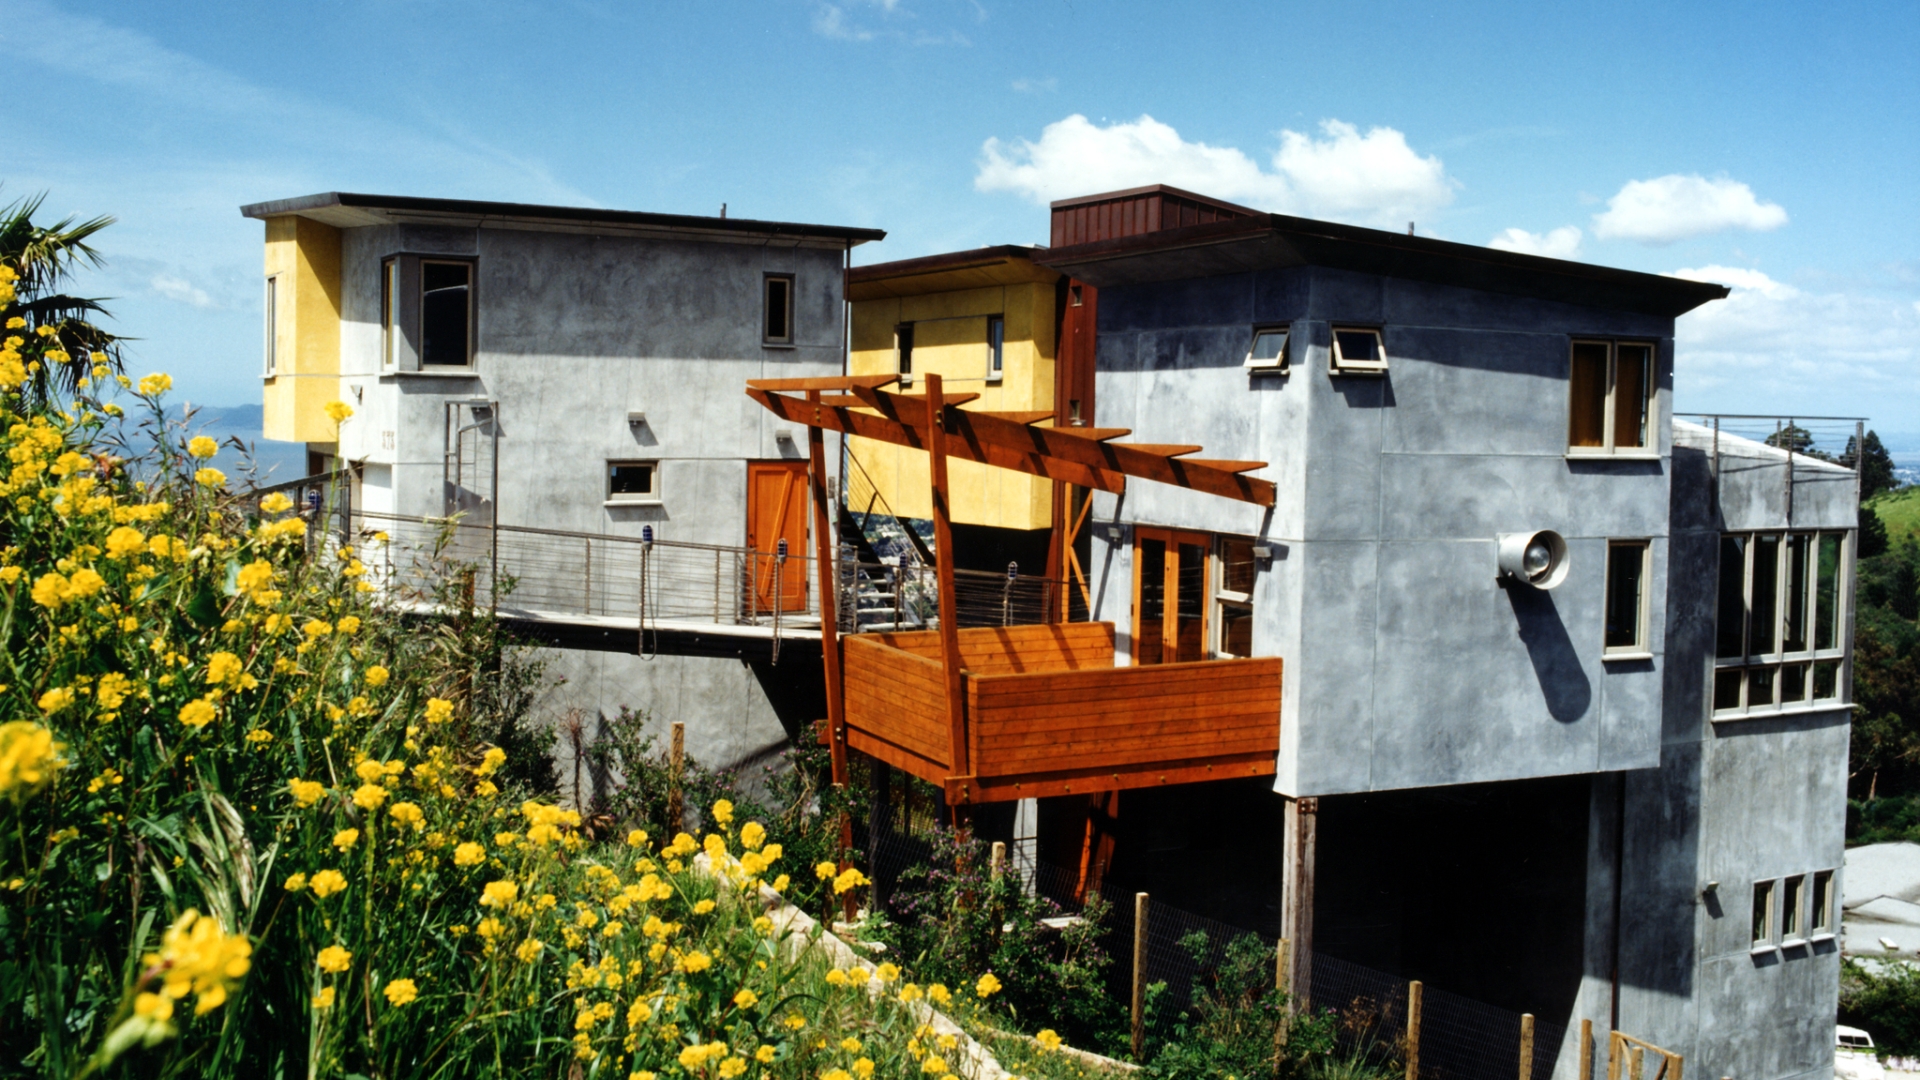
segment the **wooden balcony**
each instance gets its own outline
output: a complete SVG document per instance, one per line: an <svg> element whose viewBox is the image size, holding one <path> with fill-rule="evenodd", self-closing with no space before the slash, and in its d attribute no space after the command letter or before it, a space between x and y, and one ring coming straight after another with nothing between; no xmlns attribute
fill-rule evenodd
<svg viewBox="0 0 1920 1080"><path fill-rule="evenodd" d="M1112 623L1072 623L958 630L962 711L950 717L939 631L855 635L842 638L847 745L944 788L950 805L1093 793L1273 773L1278 748L1282 667L1280 658L1233 659L1115 668Z"/></svg>

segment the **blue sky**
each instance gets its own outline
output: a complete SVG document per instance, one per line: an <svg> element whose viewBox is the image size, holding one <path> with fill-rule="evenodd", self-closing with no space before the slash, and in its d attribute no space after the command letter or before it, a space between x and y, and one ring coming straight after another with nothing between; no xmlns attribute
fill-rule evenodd
<svg viewBox="0 0 1920 1080"><path fill-rule="evenodd" d="M1920 4L1143 3L1078 0L768 0L756 3L649 4L393 0L165 5L62 0L0 0L0 35L15 75L1 197L48 190L48 211L119 216L100 243L113 262L84 291L110 297L139 369L169 369L187 397L218 405L258 401L260 225L237 215L238 204L332 189L711 213L884 227L891 238L855 253L874 262L990 243L1045 241L1047 198L1162 180L1265 208L1505 245L1653 272L1684 272L1737 286L1732 299L1681 320L1677 393L1679 409L1870 415L1880 432L1920 452Z"/></svg>

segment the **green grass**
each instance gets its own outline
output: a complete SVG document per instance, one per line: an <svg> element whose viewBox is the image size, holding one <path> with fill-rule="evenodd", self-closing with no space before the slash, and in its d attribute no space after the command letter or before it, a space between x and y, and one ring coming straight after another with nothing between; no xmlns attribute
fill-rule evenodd
<svg viewBox="0 0 1920 1080"><path fill-rule="evenodd" d="M1896 544L1911 536L1920 536L1920 485L1911 485L1906 487L1877 495L1867 503L1886 528L1889 542Z"/></svg>

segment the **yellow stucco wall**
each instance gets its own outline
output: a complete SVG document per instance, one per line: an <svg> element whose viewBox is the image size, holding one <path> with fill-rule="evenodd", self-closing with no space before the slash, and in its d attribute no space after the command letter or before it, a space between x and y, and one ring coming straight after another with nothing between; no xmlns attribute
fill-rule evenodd
<svg viewBox="0 0 1920 1080"><path fill-rule="evenodd" d="M939 373L950 393L979 392L981 397L963 408L987 410L1040 410L1053 408L1055 340L1055 288L1050 282L1029 282L918 295L860 300L853 303L850 374L889 373L898 370L893 328L902 323L914 323L913 391L921 391L923 374ZM1027 530L1050 526L1050 484L1039 477L964 461L949 461L955 522ZM850 441L850 452L896 515L923 519L931 516L928 463L925 452L856 438ZM1002 315L1005 327L1002 380L988 383L987 323L989 315ZM863 483L850 468L849 491L858 491Z"/></svg>
<svg viewBox="0 0 1920 1080"><path fill-rule="evenodd" d="M264 435L268 439L305 442L333 442L337 436L335 423L325 415L325 404L339 398L341 237L339 229L290 214L265 221L265 275L275 280L275 370L263 383Z"/></svg>

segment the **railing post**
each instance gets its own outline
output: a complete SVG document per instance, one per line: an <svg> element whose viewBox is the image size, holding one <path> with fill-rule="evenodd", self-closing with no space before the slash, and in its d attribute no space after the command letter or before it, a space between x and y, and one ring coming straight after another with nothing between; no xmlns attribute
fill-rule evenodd
<svg viewBox="0 0 1920 1080"><path fill-rule="evenodd" d="M1518 1080L1531 1080L1534 1051L1535 1029L1535 1017L1530 1013L1522 1014L1520 1034Z"/></svg>
<svg viewBox="0 0 1920 1080"><path fill-rule="evenodd" d="M1417 979L1409 983L1408 993L1407 1036L1407 1049L1405 1073L1406 1080L1418 1080L1421 1030L1423 983Z"/></svg>
<svg viewBox="0 0 1920 1080"><path fill-rule="evenodd" d="M1644 1050L1638 1046L1634 1046L1631 1050L1629 1060L1629 1072L1630 1080L1642 1080L1643 1072Z"/></svg>
<svg viewBox="0 0 1920 1080"><path fill-rule="evenodd" d="M676 721L672 724L670 748L670 771L668 809L669 828L676 834L684 828L684 809L680 784L684 758L684 723Z"/></svg>
<svg viewBox="0 0 1920 1080"><path fill-rule="evenodd" d="M592 580L593 548L591 538L584 538L585 547L584 576L583 613L592 615Z"/></svg>
<svg viewBox="0 0 1920 1080"><path fill-rule="evenodd" d="M1579 1036L1579 1051L1578 1080L1592 1080L1593 1057L1592 1022L1591 1018L1583 1018L1580 1025Z"/></svg>
<svg viewBox="0 0 1920 1080"><path fill-rule="evenodd" d="M1138 892L1135 899L1135 921L1133 945L1133 963L1131 997L1131 1054L1136 1062L1142 1058L1144 1036L1144 1019L1145 959L1150 901L1148 892Z"/></svg>

